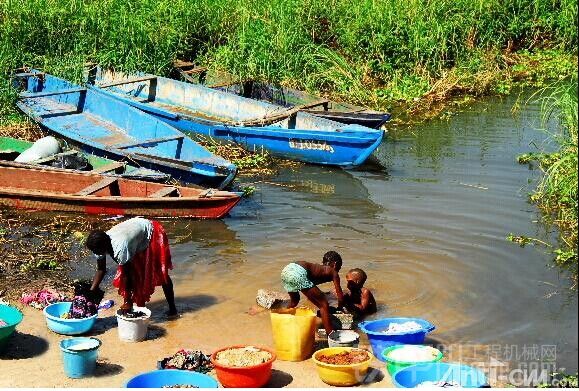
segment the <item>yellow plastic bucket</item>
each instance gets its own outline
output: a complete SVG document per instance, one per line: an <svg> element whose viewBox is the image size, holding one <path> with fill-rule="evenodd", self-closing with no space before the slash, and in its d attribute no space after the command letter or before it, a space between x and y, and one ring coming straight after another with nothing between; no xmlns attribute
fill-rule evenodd
<svg viewBox="0 0 579 391"><path fill-rule="evenodd" d="M272 310L271 315L271 320L273 336L277 357L279 360L288 361L303 361L310 357L313 352L314 348L316 325L316 316L315 312L307 308L300 307L291 309L282 309Z"/></svg>
<svg viewBox="0 0 579 391"><path fill-rule="evenodd" d="M353 386L362 382L365 378L367 374L369 366L374 357L371 353L366 351L369 357L366 361L359 363L347 365L335 365L322 362L317 359L321 354L330 355L338 354L345 351L360 350L362 349L344 347L333 347L331 348L321 349L314 354L312 358L317 367L318 374L323 382L333 386Z"/></svg>

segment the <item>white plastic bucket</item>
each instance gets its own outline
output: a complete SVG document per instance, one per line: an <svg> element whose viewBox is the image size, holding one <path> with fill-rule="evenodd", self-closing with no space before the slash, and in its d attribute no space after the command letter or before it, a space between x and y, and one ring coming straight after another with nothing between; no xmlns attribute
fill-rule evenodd
<svg viewBox="0 0 579 391"><path fill-rule="evenodd" d="M359 344L359 334L351 330L336 330L328 336L328 347L348 347L357 348Z"/></svg>
<svg viewBox="0 0 579 391"><path fill-rule="evenodd" d="M134 306L132 311L139 311L145 313L147 316L140 318L127 318L117 312L116 316L118 325L118 332L120 340L128 342L137 342L145 340L147 337L149 321L150 321L151 311L144 307L138 307Z"/></svg>

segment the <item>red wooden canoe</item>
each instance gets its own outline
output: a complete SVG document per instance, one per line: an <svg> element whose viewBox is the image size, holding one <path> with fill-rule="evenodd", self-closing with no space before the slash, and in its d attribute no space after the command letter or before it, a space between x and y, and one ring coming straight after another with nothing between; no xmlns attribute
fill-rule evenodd
<svg viewBox="0 0 579 391"><path fill-rule="evenodd" d="M173 186L95 174L10 167L0 167L0 204L21 209L61 211L91 214L120 215L136 215L150 217L179 217L213 219L221 218L233 208L241 199L237 193L194 187Z"/></svg>

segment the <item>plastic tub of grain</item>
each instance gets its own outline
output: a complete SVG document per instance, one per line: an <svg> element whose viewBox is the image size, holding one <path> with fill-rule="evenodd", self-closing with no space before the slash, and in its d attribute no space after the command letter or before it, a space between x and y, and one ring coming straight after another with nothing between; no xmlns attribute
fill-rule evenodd
<svg viewBox="0 0 579 391"><path fill-rule="evenodd" d="M437 349L429 346L419 345L397 345L386 349L381 354L382 358L387 364L387 369L391 376L403 368L416 364L438 362L443 358L443 354Z"/></svg>
<svg viewBox="0 0 579 391"><path fill-rule="evenodd" d="M353 386L362 382L367 374L369 366L374 357L370 352L362 349L343 347L333 347L320 350L314 353L312 359L316 365L321 380L327 384L334 386Z"/></svg>
<svg viewBox="0 0 579 391"><path fill-rule="evenodd" d="M238 345L221 348L211 355L211 361L215 368L216 374L219 381L223 387L232 388L256 388L261 387L268 383L271 377L272 371L272 364L276 359L276 355L271 349L257 346Z"/></svg>
<svg viewBox="0 0 579 391"><path fill-rule="evenodd" d="M23 320L23 315L17 308L4 304L0 304L0 352L4 349L18 324Z"/></svg>
<svg viewBox="0 0 579 391"><path fill-rule="evenodd" d="M139 342L147 339L149 321L150 321L151 312L148 308L134 306L132 312L125 314L121 313L119 309L116 314L118 326L118 333L120 340L128 342Z"/></svg>

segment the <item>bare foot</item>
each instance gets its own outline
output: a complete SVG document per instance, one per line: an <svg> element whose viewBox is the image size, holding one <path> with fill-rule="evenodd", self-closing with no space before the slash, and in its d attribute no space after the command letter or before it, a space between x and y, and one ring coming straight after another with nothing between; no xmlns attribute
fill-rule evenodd
<svg viewBox="0 0 579 391"><path fill-rule="evenodd" d="M171 311L167 311L165 314L168 320L175 320L179 318L180 318L180 314L175 310L173 311L169 310Z"/></svg>

